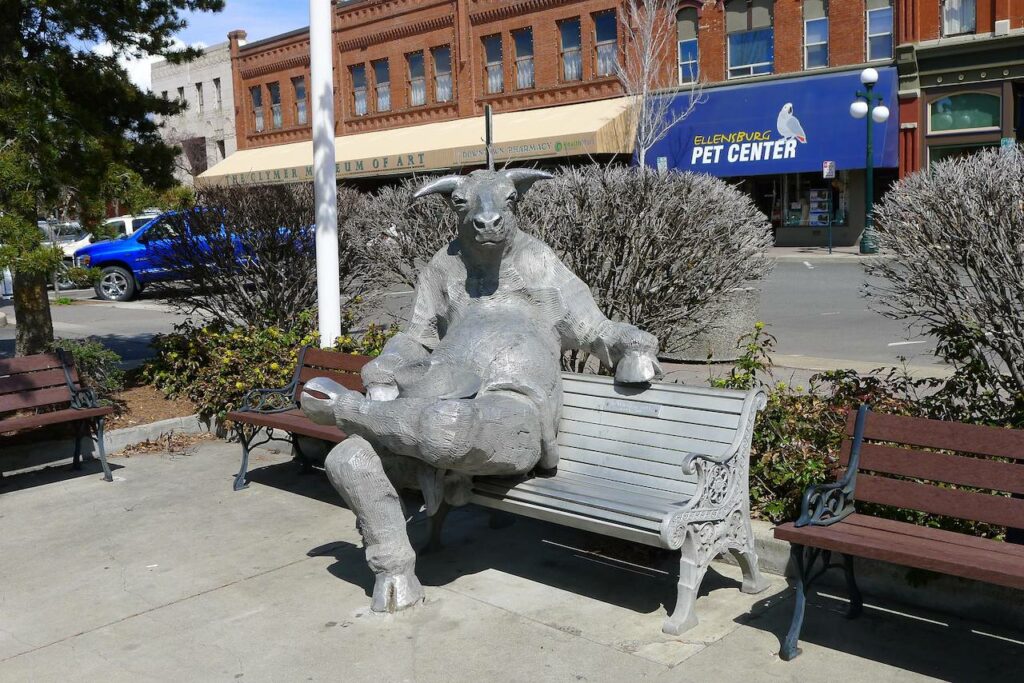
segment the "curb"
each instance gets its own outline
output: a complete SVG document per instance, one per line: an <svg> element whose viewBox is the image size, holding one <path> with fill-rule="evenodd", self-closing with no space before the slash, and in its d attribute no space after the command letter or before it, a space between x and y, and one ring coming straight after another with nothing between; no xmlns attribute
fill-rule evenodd
<svg viewBox="0 0 1024 683"><path fill-rule="evenodd" d="M1016 630L1024 630L1024 610L1020 610L1020 591L1009 588L857 557L854 561L857 583L865 597L866 604L878 599L949 615L954 620L973 620ZM754 519L752 522L760 568L765 572L782 576L789 576L790 543L773 538L774 524ZM843 573L839 571L829 571L814 586L833 590L835 595L843 598L847 595ZM735 564L730 553L718 558L730 564Z"/></svg>
<svg viewBox="0 0 1024 683"><path fill-rule="evenodd" d="M192 416L172 418L142 425L108 431L104 432L104 447L109 456L129 446L146 441L152 441L172 432L194 434L209 431L209 427L198 419L197 414ZM63 439L13 445L4 449L4 470L8 472L50 464L74 457L74 439ZM96 454L95 441L83 439L82 454L86 459Z"/></svg>

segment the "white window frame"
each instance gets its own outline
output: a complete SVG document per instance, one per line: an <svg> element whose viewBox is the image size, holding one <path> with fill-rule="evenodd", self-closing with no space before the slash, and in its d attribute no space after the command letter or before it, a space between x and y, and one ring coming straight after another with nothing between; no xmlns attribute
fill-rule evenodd
<svg viewBox="0 0 1024 683"><path fill-rule="evenodd" d="M804 20L804 70L812 70L826 68L829 66L830 50L830 37L828 33L830 28L828 16L812 19ZM813 43L808 43L808 24L812 22L825 22L826 30L826 37L824 41ZM826 49L826 64L818 66L810 66L808 57L809 53L809 48L821 46L824 45Z"/></svg>
<svg viewBox="0 0 1024 683"><path fill-rule="evenodd" d="M727 80L734 80L774 74L774 25L770 26L754 29L749 29L745 31L737 31L726 34L727 58ZM772 38L772 61L756 63L741 66L733 67L731 57L731 45L730 36L746 33L751 33L756 31L770 31ZM754 72L754 68L764 66L770 66L771 70L766 73L758 74ZM738 69L747 69L749 73L735 74L732 72Z"/></svg>
<svg viewBox="0 0 1024 683"><path fill-rule="evenodd" d="M927 136L946 136L966 134L998 132L1002 130L1003 120L1003 97L992 92L982 90L960 91L940 94L926 101L927 123ZM949 97L968 94L981 95L994 98L999 102L1000 123L996 125L984 127L970 128L958 128L940 131L933 130L932 121L932 105L936 102Z"/></svg>
<svg viewBox="0 0 1024 683"><path fill-rule="evenodd" d="M894 40L894 33L895 11L891 4L885 7L870 9L866 10L865 31L866 38L865 46L866 50L865 55L868 62L883 61L887 61L893 59L893 53L895 45ZM872 34L870 33L871 19L872 12L881 12L886 11L890 12L891 21L887 32ZM893 47L889 55L882 57L871 57L871 38L888 35L890 37L890 43Z"/></svg>
<svg viewBox="0 0 1024 683"><path fill-rule="evenodd" d="M941 0L940 6L941 16L941 33L942 37L947 37L967 35L971 35L977 33L977 4L976 0L960 0L960 2L965 3L969 2L972 3L973 17L973 21L969 30L954 32L947 32L947 23L946 10L949 0Z"/></svg>
<svg viewBox="0 0 1024 683"><path fill-rule="evenodd" d="M694 38L681 41L677 41L677 59L679 84L687 84L696 82L699 78L699 59L700 53L698 39ZM682 45L691 43L697 45L696 59L683 61L682 56ZM688 76L684 78L684 67L692 67L689 71L692 75L692 79Z"/></svg>

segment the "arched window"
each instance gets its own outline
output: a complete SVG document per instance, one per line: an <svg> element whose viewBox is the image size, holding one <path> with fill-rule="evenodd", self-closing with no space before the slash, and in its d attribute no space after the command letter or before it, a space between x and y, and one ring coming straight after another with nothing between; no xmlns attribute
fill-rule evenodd
<svg viewBox="0 0 1024 683"><path fill-rule="evenodd" d="M698 21L698 10L694 7L688 7L678 11L676 19L678 47L678 67L679 83L684 84L698 81L699 74Z"/></svg>
<svg viewBox="0 0 1024 683"><path fill-rule="evenodd" d="M929 104L929 133L961 132L965 131L998 129L1001 125L1001 98L997 95L978 92L952 94L936 99Z"/></svg>

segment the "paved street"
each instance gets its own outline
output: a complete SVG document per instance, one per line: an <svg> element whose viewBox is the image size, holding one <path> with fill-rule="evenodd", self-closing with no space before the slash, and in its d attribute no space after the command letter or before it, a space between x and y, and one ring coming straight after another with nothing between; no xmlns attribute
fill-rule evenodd
<svg viewBox="0 0 1024 683"><path fill-rule="evenodd" d="M852 256L827 258L819 251L807 254L783 252L772 274L762 284L761 319L769 324L769 331L778 338L776 364L782 367L814 369L852 366L865 372L881 365L899 365L901 355L911 365L928 368L939 368L931 354L935 346L930 340L908 332L902 323L890 320L869 309L860 294L864 279L860 259ZM152 299L123 303L102 302L91 297L91 289L68 293L80 302L73 305L52 307L57 337L98 337L129 361L136 361L149 355L148 343L155 334L170 331L183 318ZM387 322L401 319L411 300L411 294L400 289L384 295L377 311L367 317ZM0 356L13 354L14 327L0 328ZM0 307L12 319L13 309L8 299Z"/></svg>

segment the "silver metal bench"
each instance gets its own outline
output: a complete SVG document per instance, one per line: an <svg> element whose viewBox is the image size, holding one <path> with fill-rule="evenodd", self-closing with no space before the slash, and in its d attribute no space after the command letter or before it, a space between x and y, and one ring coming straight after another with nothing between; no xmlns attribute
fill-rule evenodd
<svg viewBox="0 0 1024 683"><path fill-rule="evenodd" d="M759 573L749 515L748 471L750 446L756 413L766 405L766 395L760 391L745 392L655 382L647 388L616 386L610 378L566 373L564 379L564 406L559 431L560 462L555 477L516 479L490 477L474 479L471 503L640 543L682 551L675 611L664 622L663 631L676 636L698 624L693 605L710 561L727 550L734 555L743 572L742 592L758 593L768 586ZM441 514L433 527L439 541Z"/></svg>

